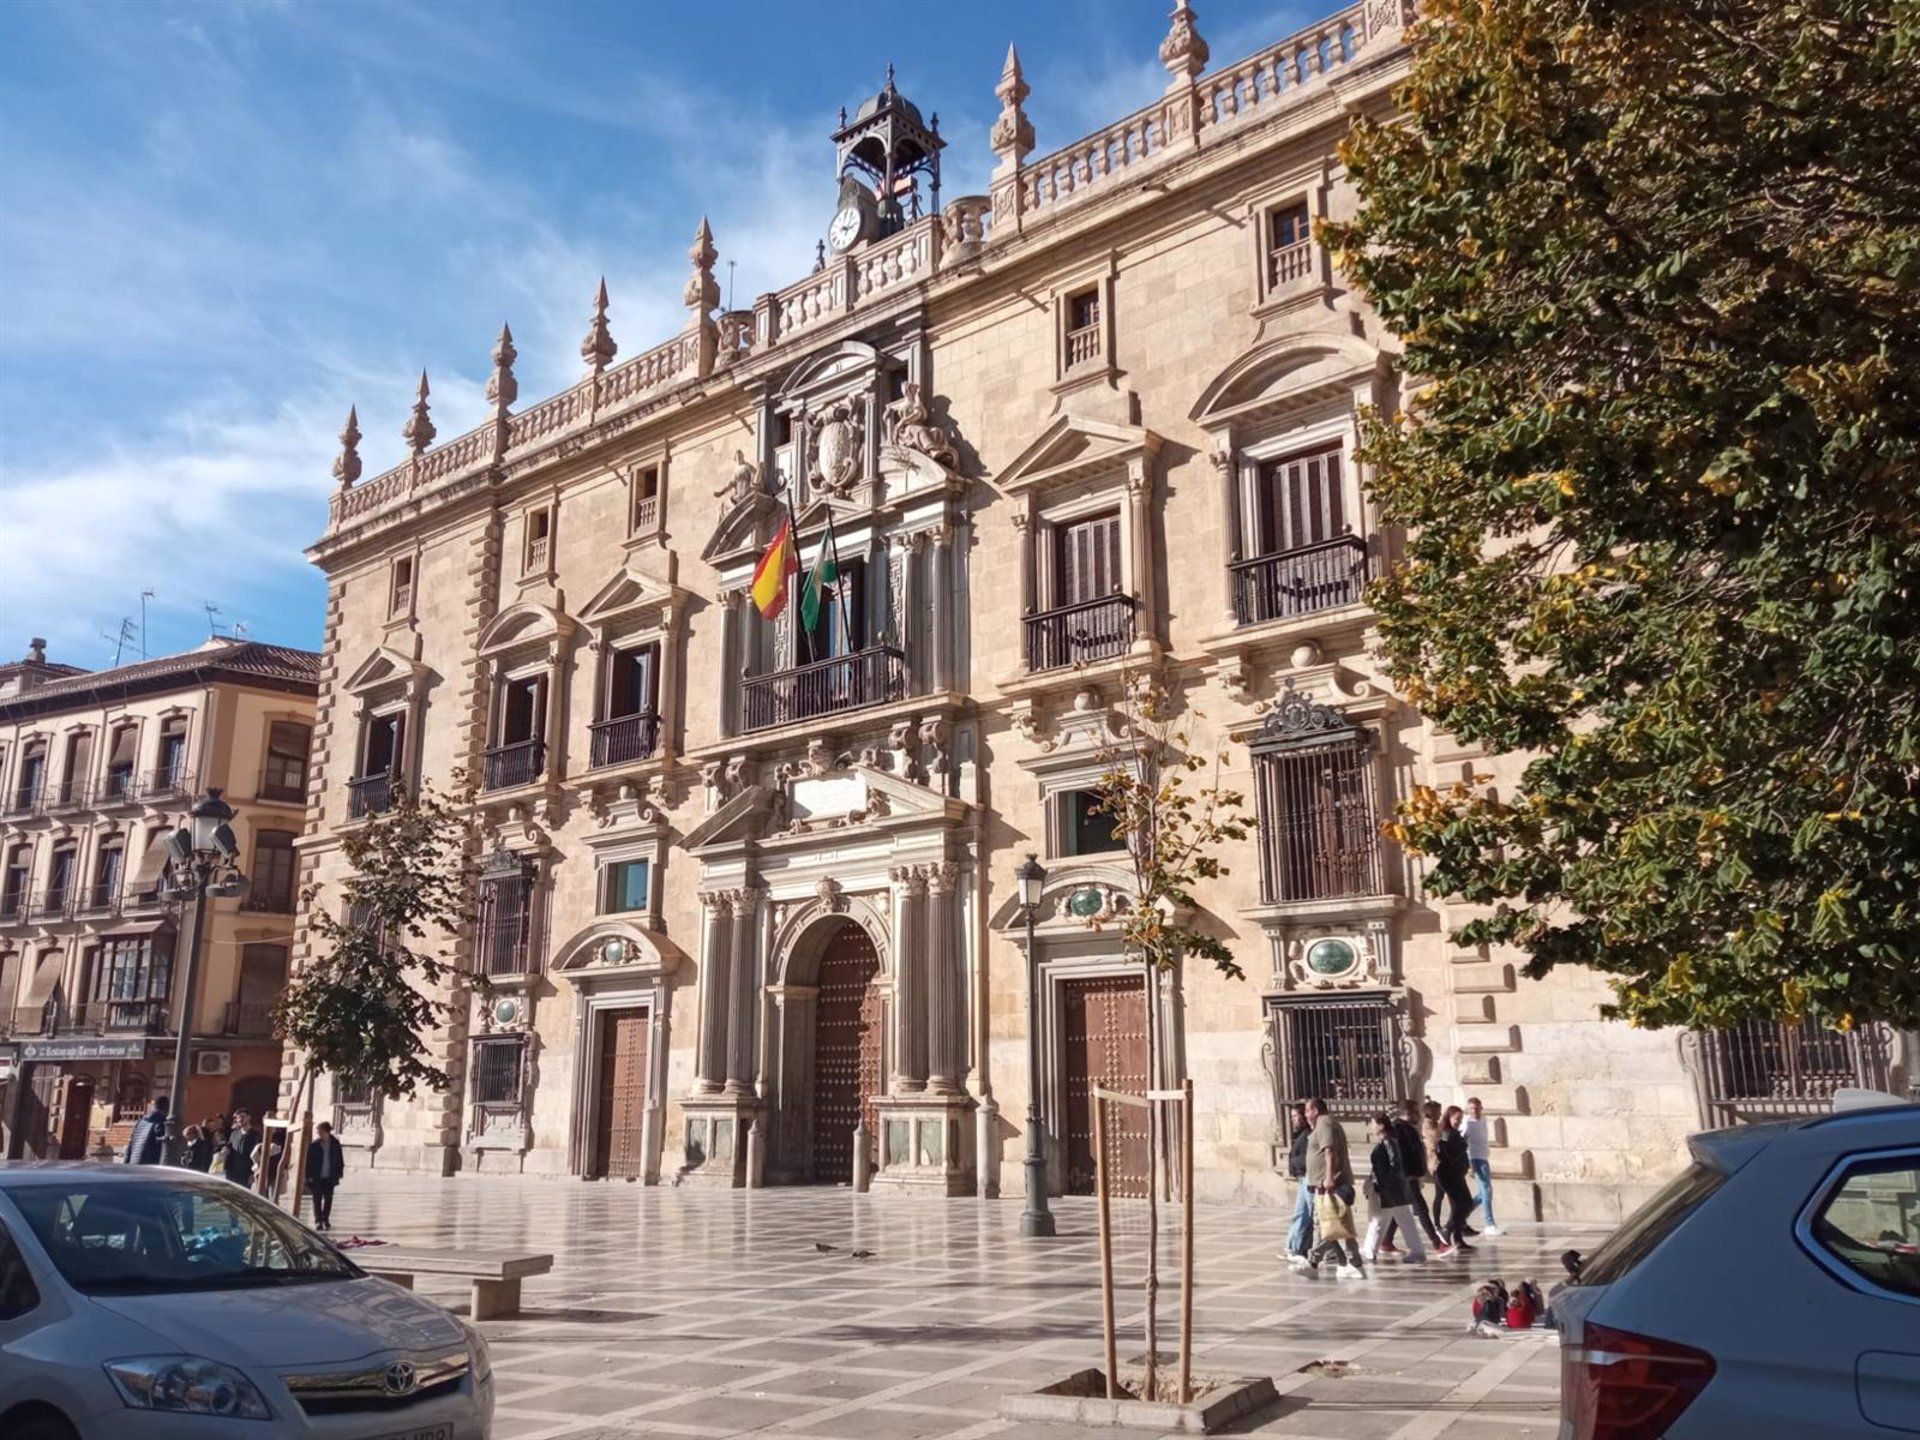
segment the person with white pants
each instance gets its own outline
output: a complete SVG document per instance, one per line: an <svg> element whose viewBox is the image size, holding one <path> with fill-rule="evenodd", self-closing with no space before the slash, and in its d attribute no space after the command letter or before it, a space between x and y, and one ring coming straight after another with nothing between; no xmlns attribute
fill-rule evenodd
<svg viewBox="0 0 1920 1440"><path fill-rule="evenodd" d="M1406 1237L1407 1251L1402 1263L1424 1264L1427 1257L1420 1229L1412 1208L1412 1182L1406 1174L1403 1161L1387 1115L1377 1114L1371 1118L1370 1126L1374 1144L1371 1154L1372 1214L1361 1249L1363 1261L1370 1264L1374 1262L1386 1228L1390 1222L1397 1222L1400 1233Z"/></svg>

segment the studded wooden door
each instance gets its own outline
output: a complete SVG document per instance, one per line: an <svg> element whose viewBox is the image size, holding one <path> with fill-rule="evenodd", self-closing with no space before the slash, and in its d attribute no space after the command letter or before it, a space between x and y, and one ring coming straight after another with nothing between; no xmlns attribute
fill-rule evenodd
<svg viewBox="0 0 1920 1440"><path fill-rule="evenodd" d="M645 1163L643 1141L649 1070L648 1013L644 1008L611 1011L601 1016L600 1061L593 1172L607 1178L643 1179Z"/></svg>
<svg viewBox="0 0 1920 1440"><path fill-rule="evenodd" d="M1148 1088L1147 1017L1142 980L1136 977L1108 976L1065 981L1062 987L1065 1131L1068 1194L1092 1194L1096 1183L1092 1091L1095 1086L1142 1096ZM1149 1156L1146 1112L1142 1107L1109 1103L1106 1159L1113 1196L1146 1198Z"/></svg>
<svg viewBox="0 0 1920 1440"><path fill-rule="evenodd" d="M880 965L872 939L860 927L848 923L830 941L820 963L816 1004L812 1133L812 1177L816 1183L851 1183L853 1168L853 1132L856 1124L865 1123L869 1137L875 1134L876 1117L872 1102L882 1086L882 1017L877 977Z"/></svg>

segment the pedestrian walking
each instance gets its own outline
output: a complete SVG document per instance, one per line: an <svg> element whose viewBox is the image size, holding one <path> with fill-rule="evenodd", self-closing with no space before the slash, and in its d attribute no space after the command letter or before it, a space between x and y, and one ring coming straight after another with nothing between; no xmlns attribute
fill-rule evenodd
<svg viewBox="0 0 1920 1440"><path fill-rule="evenodd" d="M1421 1107L1420 1127L1427 1175L1433 1181L1433 1196L1430 1214L1437 1228L1443 1230L1442 1219L1445 1193L1440 1184L1437 1171L1437 1148L1442 1126L1442 1107L1438 1101L1428 1099Z"/></svg>
<svg viewBox="0 0 1920 1440"><path fill-rule="evenodd" d="M1290 1107L1291 1132L1288 1171L1296 1186L1294 1208L1282 1257L1297 1268L1303 1266L1312 1246L1313 1232L1314 1196L1306 1177L1306 1164L1311 1128L1304 1103L1296 1103Z"/></svg>
<svg viewBox="0 0 1920 1440"><path fill-rule="evenodd" d="M1379 1112L1371 1119L1372 1148L1370 1159L1374 1212L1361 1248L1363 1260L1372 1264L1377 1257L1387 1228L1397 1222L1407 1241L1407 1252L1402 1263L1419 1264L1426 1262L1426 1254L1412 1208L1413 1183L1406 1173L1399 1143L1388 1115Z"/></svg>
<svg viewBox="0 0 1920 1440"><path fill-rule="evenodd" d="M221 1157L222 1173L226 1179L235 1184L251 1187L254 1173L254 1154L260 1145L261 1136L247 1111L236 1109Z"/></svg>
<svg viewBox="0 0 1920 1440"><path fill-rule="evenodd" d="M210 1168L213 1151L213 1142L200 1125L189 1125L183 1135L183 1145L182 1164L191 1169L205 1173Z"/></svg>
<svg viewBox="0 0 1920 1440"><path fill-rule="evenodd" d="M135 1125L124 1150L123 1159L128 1164L158 1165L163 1162L170 1100L165 1094L154 1098L149 1109Z"/></svg>
<svg viewBox="0 0 1920 1440"><path fill-rule="evenodd" d="M1316 1275L1322 1262L1331 1257L1341 1261L1336 1272L1340 1278L1365 1279L1354 1218L1355 1187L1346 1135L1329 1111L1326 1100L1317 1098L1307 1102L1307 1114L1312 1127L1307 1149L1307 1178L1314 1194L1316 1243L1307 1258L1306 1267Z"/></svg>
<svg viewBox="0 0 1920 1440"><path fill-rule="evenodd" d="M1483 1218L1481 1233L1491 1238L1503 1234L1497 1223L1492 1203L1489 1126L1484 1114L1483 1102L1477 1096L1467 1100L1466 1116L1462 1129L1467 1146L1470 1170L1476 1184L1478 1205Z"/></svg>
<svg viewBox="0 0 1920 1440"><path fill-rule="evenodd" d="M1475 1248L1466 1243L1466 1221L1473 1205L1467 1182L1469 1167L1466 1140L1459 1127L1464 1115L1460 1107L1452 1106L1444 1112L1436 1145L1435 1177L1448 1204L1448 1213L1441 1227L1443 1235L1451 1244L1456 1255L1472 1254Z"/></svg>
<svg viewBox="0 0 1920 1440"><path fill-rule="evenodd" d="M194 1167L204 1172L210 1172L213 1166L215 1156L223 1143L223 1137L228 1127L223 1117L216 1115L207 1118L197 1127L205 1144L205 1155L203 1161Z"/></svg>
<svg viewBox="0 0 1920 1440"><path fill-rule="evenodd" d="M331 1211L334 1192L343 1174L343 1150L329 1122L321 1121L315 1128L315 1136L308 1146L306 1158L306 1185L312 1195L316 1228L322 1231L331 1231Z"/></svg>
<svg viewBox="0 0 1920 1440"><path fill-rule="evenodd" d="M1392 1122L1393 1132L1409 1182L1413 1212L1429 1244L1443 1255L1449 1248L1439 1234L1428 1204L1423 1183L1431 1174L1426 1142L1421 1129L1419 1109L1411 1098L1402 1098ZM1391 1239L1397 1226L1390 1222L1386 1238Z"/></svg>

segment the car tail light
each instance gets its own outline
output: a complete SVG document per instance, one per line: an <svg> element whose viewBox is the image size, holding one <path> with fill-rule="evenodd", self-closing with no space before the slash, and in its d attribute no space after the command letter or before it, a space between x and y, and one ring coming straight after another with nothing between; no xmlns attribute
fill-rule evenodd
<svg viewBox="0 0 1920 1440"><path fill-rule="evenodd" d="M1675 1422L1715 1375L1716 1365L1709 1353L1687 1346L1587 1322L1580 1344L1562 1349L1562 1408L1571 1425L1571 1440L1657 1440Z"/></svg>

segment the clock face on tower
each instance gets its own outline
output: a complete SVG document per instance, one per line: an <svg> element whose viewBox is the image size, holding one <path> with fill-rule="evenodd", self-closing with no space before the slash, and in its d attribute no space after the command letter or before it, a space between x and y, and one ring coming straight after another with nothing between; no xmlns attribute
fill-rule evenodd
<svg viewBox="0 0 1920 1440"><path fill-rule="evenodd" d="M833 216L827 235L829 244L836 253L843 253L849 249L861 238L864 216L856 205L846 205Z"/></svg>

